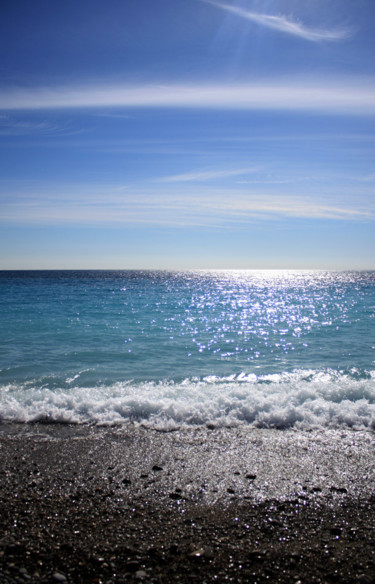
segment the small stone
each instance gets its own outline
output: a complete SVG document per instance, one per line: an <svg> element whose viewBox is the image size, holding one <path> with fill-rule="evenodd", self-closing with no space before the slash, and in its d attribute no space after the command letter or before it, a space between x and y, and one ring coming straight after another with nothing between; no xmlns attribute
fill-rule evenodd
<svg viewBox="0 0 375 584"><path fill-rule="evenodd" d="M169 494L169 498L174 499L172 500L177 500L181 499L181 495L179 493L173 492Z"/></svg>
<svg viewBox="0 0 375 584"><path fill-rule="evenodd" d="M131 560L127 562L126 567L130 572L136 572L139 566L139 562L135 560Z"/></svg>
<svg viewBox="0 0 375 584"><path fill-rule="evenodd" d="M147 575L147 573L143 570L138 570L135 574L135 576L136 578L141 580L145 578Z"/></svg>
<svg viewBox="0 0 375 584"><path fill-rule="evenodd" d="M65 575L57 572L52 575L53 580L57 582L67 582L67 579Z"/></svg>
<svg viewBox="0 0 375 584"><path fill-rule="evenodd" d="M332 485L330 489L333 493L334 492L341 494L346 494L348 492L346 488L337 487L333 486Z"/></svg>
<svg viewBox="0 0 375 584"><path fill-rule="evenodd" d="M204 556L205 555L205 551L204 548L199 548L190 553L190 557L199 558Z"/></svg>

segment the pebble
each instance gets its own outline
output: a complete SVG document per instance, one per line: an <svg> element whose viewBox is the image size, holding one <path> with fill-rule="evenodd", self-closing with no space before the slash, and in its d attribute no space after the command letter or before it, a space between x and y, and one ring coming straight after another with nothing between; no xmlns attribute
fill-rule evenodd
<svg viewBox="0 0 375 584"><path fill-rule="evenodd" d="M197 558L205 557L207 559L213 559L214 555L212 548L208 546L204 546L206 547L199 548L190 553L190 557Z"/></svg>
<svg viewBox="0 0 375 584"><path fill-rule="evenodd" d="M67 579L65 575L55 572L52 577L54 581L59 582L67 582Z"/></svg>
<svg viewBox="0 0 375 584"><path fill-rule="evenodd" d="M347 494L348 492L346 488L340 487L331 486L330 488L331 492L335 492L341 494Z"/></svg>
<svg viewBox="0 0 375 584"><path fill-rule="evenodd" d="M190 557L193 557L198 558L204 556L205 552L204 548L199 548L190 553Z"/></svg>
<svg viewBox="0 0 375 584"><path fill-rule="evenodd" d="M169 497L174 500L178 500L181 499L181 494L174 492L170 493L169 492Z"/></svg>
<svg viewBox="0 0 375 584"><path fill-rule="evenodd" d="M133 572L133 573L137 571L137 569L139 566L139 562L136 560L131 560L127 562L126 566L129 571Z"/></svg>

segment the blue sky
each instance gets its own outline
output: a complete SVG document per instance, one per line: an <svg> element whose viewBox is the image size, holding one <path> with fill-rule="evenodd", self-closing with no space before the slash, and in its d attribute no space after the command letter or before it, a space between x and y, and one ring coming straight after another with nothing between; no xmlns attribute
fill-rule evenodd
<svg viewBox="0 0 375 584"><path fill-rule="evenodd" d="M375 3L371 0L154 0L59 1L55 0L2 0L0 10L0 269L48 268L292 268L375 269Z"/></svg>

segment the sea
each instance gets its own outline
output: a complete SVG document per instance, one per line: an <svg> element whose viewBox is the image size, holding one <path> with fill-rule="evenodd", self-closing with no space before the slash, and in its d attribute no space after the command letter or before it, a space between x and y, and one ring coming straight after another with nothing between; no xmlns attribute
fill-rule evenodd
<svg viewBox="0 0 375 584"><path fill-rule="evenodd" d="M292 270L212 270L166 271L127 270L123 271L0 271L0 422L33 422L100 425L138 424L166 431L186 427L205 426L209 428L242 426L284 429L348 428L373 431L375 427L375 272L347 272Z"/></svg>

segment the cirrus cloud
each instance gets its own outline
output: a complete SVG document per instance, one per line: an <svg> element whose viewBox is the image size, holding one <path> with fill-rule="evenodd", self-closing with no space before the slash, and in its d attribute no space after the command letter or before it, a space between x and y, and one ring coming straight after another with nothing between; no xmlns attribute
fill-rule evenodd
<svg viewBox="0 0 375 584"><path fill-rule="evenodd" d="M20 185L18 190L14 188L3 195L3 202L1 206L1 223L29 225L59 225L76 224L100 226L117 225L140 225L227 228L262 221L293 220L298 219L348 221L373 221L375 217L375 205L364 201L324 194L307 195L299 194L282 195L256 189L220 189L207 186L193 187L174 186L149 189L131 188L119 190L112 185L92 185L91 187L72 184L58 187L48 184L37 185L34 191L25 185Z"/></svg>
<svg viewBox="0 0 375 584"><path fill-rule="evenodd" d="M283 15L278 16L265 14L249 11L233 6L211 0L202 0L216 7L234 14L245 19L267 28L273 29L279 32L298 37L306 40L315 42L326 41L337 41L345 39L351 34L349 30L345 29L328 30L323 28L315 29L308 27L299 22L289 19Z"/></svg>
<svg viewBox="0 0 375 584"><path fill-rule="evenodd" d="M375 79L346 78L345 79L320 81L298 79L292 80L273 80L272 82L231 84L226 83L164 84L159 83L143 85L113 85L106 83L49 87L19 88L4 89L0 94L0 110L30 110L88 108L186 108L247 110L304 111L337 114L375 114Z"/></svg>

